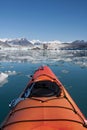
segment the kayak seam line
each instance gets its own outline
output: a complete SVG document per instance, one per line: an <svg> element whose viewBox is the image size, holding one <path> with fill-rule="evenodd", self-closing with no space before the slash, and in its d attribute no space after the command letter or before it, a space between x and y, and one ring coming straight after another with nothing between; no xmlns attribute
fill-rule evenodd
<svg viewBox="0 0 87 130"><path fill-rule="evenodd" d="M39 101L44 102L46 102L52 100L64 98L65 97L57 97L49 99L44 100L33 98L31 97L30 99Z"/></svg>
<svg viewBox="0 0 87 130"><path fill-rule="evenodd" d="M19 123L32 122L36 122L49 121L62 121L73 122L81 124L84 126L84 124L82 122L74 120L66 119L41 119L37 120L24 120L12 122L5 125L1 127L1 129L6 127L10 125L15 125L13 124Z"/></svg>
<svg viewBox="0 0 87 130"><path fill-rule="evenodd" d="M33 107L28 107L15 110L9 115L11 115L16 112L19 111L25 110L25 109L38 108L60 108L70 110L74 111L73 110L73 109L67 107L59 106L31 106Z"/></svg>

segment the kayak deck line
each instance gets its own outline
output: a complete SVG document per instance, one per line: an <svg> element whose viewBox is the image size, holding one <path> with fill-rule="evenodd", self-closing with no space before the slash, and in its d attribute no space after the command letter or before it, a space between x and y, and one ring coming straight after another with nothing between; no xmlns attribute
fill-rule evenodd
<svg viewBox="0 0 87 130"><path fill-rule="evenodd" d="M40 126L41 130L44 130L46 124L49 127L47 128L53 127L57 128L54 130L60 130L58 129L65 130L86 130L87 126L87 121L83 114L82 114L80 110L76 104L70 96L67 91L59 80L50 69L50 68L46 66L42 66L34 72L34 75L32 76L30 81L22 93L17 99L13 100L12 104L10 104L11 108L11 110L4 122L3 122L1 127L0 130L25 130L38 130L37 127Z"/></svg>
<svg viewBox="0 0 87 130"><path fill-rule="evenodd" d="M29 98L33 100L40 101L42 103L47 102L53 100L62 99L64 97L57 97L46 99L44 99L44 100L32 97Z"/></svg>
<svg viewBox="0 0 87 130"><path fill-rule="evenodd" d="M63 121L64 122L71 122L80 124L84 127L86 127L84 123L83 125L83 123L76 120L64 119L42 119L40 120L22 120L14 122L9 123L3 126L0 130L4 130L2 129L9 126L9 125L13 125L19 123L32 122L41 122L45 121L50 122L54 121L59 122Z"/></svg>
<svg viewBox="0 0 87 130"><path fill-rule="evenodd" d="M60 108L64 109L71 110L74 112L76 113L74 114L76 114L82 119L83 123L84 126L85 123L83 119L79 114L78 112L74 111L73 110L73 109L67 107L59 106L33 106L31 107L27 107L15 110L9 115L11 115L16 112L21 111L28 109L37 108Z"/></svg>
<svg viewBox="0 0 87 130"><path fill-rule="evenodd" d="M61 108L71 110L73 111L73 109L67 107L59 106L32 106L30 107L26 107L19 109L13 111L10 115L11 115L16 112L28 109L37 108Z"/></svg>
<svg viewBox="0 0 87 130"><path fill-rule="evenodd" d="M86 122L85 121L82 117L76 110L73 106L71 102L68 100L70 104L72 107L72 108L61 106L34 106L26 107L14 110L15 111L11 111L13 112L9 114L11 115L15 113L15 112L22 111L27 109L38 108L58 108L70 110L72 111L79 116L79 118L83 121L80 123L84 125L82 126L86 126ZM60 98L52 98L54 99L50 98L52 99L47 100L49 101L45 100L44 101L42 100L43 101L40 100L41 103L50 101L51 100L55 100ZM35 99L32 100L39 100L37 99L33 98ZM67 99L66 96L65 98ZM70 119L65 119L68 120Z"/></svg>

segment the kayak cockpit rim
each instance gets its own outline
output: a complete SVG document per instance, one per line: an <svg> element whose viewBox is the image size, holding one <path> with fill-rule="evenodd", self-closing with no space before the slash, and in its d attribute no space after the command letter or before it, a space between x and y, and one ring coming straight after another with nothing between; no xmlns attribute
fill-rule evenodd
<svg viewBox="0 0 87 130"><path fill-rule="evenodd" d="M21 96L23 98L28 98L32 96L33 97L46 97L55 96L59 96L61 92L61 89L56 82L53 82L49 80L43 80L41 81L37 81L32 83L28 85L24 92Z"/></svg>
<svg viewBox="0 0 87 130"><path fill-rule="evenodd" d="M56 82L53 82L49 80L44 80L40 81L37 81L29 83L24 91L21 96L15 99L13 99L9 105L10 108L14 108L19 102L26 99L26 98L35 97L50 97L54 96L59 97L61 94L61 89Z"/></svg>

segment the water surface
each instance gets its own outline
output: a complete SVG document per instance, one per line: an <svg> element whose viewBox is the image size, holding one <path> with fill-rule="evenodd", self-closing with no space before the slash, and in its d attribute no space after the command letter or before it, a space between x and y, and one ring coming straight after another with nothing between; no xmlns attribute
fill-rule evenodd
<svg viewBox="0 0 87 130"><path fill-rule="evenodd" d="M62 54L55 52L57 51L52 52L44 51L45 52L40 52L36 53L36 54L33 60L29 59L27 60L23 59L21 60L22 57L17 61L11 59L11 61L3 61L3 59L0 63L0 72L6 73L8 74L8 78L3 81L5 82L1 83L0 84L0 123L2 122L9 111L10 110L8 105L11 101L12 99L17 98L26 86L28 82L30 79L30 75L34 73L34 69L35 70L40 66L44 64L44 65L48 65L60 80L65 87L68 91L74 100L86 117L87 117L87 77L87 57L85 53L85 55L81 55L84 53L79 54L75 56L76 53L74 51L74 56L73 54L68 52L66 56L65 52L62 52ZM34 55L33 53L32 55ZM13 73L14 72L16 73Z"/></svg>

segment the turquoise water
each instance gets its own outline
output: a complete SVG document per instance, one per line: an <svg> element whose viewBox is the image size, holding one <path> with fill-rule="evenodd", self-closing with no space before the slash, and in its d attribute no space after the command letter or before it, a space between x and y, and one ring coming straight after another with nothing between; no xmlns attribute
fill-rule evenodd
<svg viewBox="0 0 87 130"><path fill-rule="evenodd" d="M35 70L43 63L35 63L27 62L23 63L7 62L1 62L0 65L0 71L5 73L9 71L11 72L15 71L17 73L14 75L9 75L7 79L7 83L4 83L4 84L0 86L0 124L3 121L9 111L10 110L8 105L11 101L13 99L18 97L19 95L23 90L26 86L30 78L29 76L34 73L34 69ZM87 100L86 102L87 96L87 68L82 67L77 64L77 65L71 62L65 62L59 61L61 62L49 62L46 64L45 62L45 65L48 65L60 80L62 83L66 88L74 100L86 117L87 117Z"/></svg>

